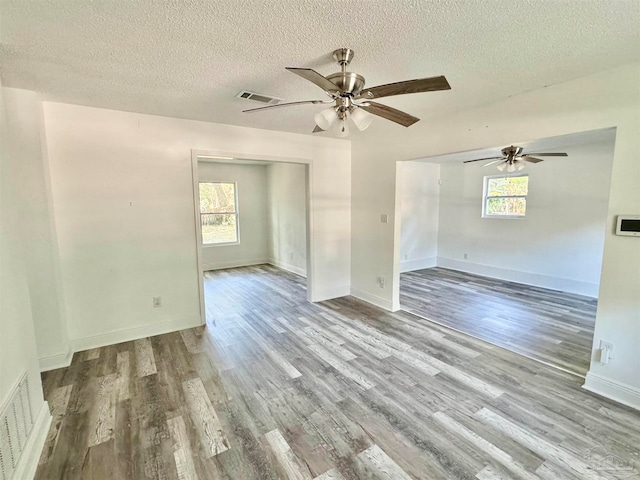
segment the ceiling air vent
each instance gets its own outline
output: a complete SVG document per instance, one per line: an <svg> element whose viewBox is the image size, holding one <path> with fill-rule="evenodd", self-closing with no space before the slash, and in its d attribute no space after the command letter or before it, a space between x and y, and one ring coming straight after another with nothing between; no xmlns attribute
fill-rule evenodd
<svg viewBox="0 0 640 480"><path fill-rule="evenodd" d="M284 100L279 98L247 91L242 91L235 97L242 98L252 100L271 105L280 103Z"/></svg>

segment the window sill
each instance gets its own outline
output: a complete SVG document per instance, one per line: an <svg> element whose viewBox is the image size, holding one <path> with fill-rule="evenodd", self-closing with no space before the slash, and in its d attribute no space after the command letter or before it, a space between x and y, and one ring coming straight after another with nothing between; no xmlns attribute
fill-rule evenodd
<svg viewBox="0 0 640 480"><path fill-rule="evenodd" d="M485 219L498 219L511 220L520 219L524 219L527 217L524 215L484 215L483 213L482 218Z"/></svg>
<svg viewBox="0 0 640 480"><path fill-rule="evenodd" d="M240 242L238 241L234 242L219 243L209 244L202 244L203 248L219 247L228 246L240 245Z"/></svg>

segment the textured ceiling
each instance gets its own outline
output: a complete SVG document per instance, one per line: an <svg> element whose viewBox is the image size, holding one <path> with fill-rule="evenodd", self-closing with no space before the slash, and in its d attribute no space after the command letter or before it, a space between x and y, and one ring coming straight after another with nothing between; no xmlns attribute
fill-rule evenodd
<svg viewBox="0 0 640 480"><path fill-rule="evenodd" d="M339 70L330 53L343 45L356 51L350 70L364 75L369 86L409 79L445 74L453 90L410 95L380 100L424 119L501 99L515 94L640 60L640 2L636 0L433 0L285 0L281 1L203 0L151 1L0 0L1 41L0 62L3 85L40 91L50 100L154 114L309 134L313 126L313 113L323 107L307 105L244 115L240 110L263 105L234 97L242 89L280 97L288 101L326 98L318 87L284 70L286 66L311 67L326 75ZM405 128L380 119L391 129Z"/></svg>

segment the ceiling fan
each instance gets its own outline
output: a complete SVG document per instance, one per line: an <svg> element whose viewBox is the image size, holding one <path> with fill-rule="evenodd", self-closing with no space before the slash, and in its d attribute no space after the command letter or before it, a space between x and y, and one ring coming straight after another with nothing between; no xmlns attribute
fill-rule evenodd
<svg viewBox="0 0 640 480"><path fill-rule="evenodd" d="M283 103L246 110L243 112L253 112L281 107L308 104L332 104L330 107L317 113L314 117L316 124L313 133L329 130L333 125L335 134L340 137L346 137L349 133L348 121L349 117L359 130L364 130L370 125L373 118L370 114L376 115L404 126L408 127L417 122L418 118L396 109L370 100L391 96L432 91L447 90L451 88L444 76L405 81L365 88L365 80L363 76L345 70L354 57L354 50L347 48L341 48L333 51L333 57L341 67L341 71L325 77L312 69L286 67L287 70L298 75L323 89L329 100L309 100Z"/></svg>
<svg viewBox="0 0 640 480"><path fill-rule="evenodd" d="M470 163L480 161L493 160L481 166L484 167L496 164L499 171L505 171L509 172L520 171L525 167L526 163L538 163L544 161L543 159L535 157L544 156L560 156L564 157L568 156L567 153L560 152L550 153L523 153L523 147L512 145L501 150L503 156L495 157L491 157L465 161L462 163Z"/></svg>

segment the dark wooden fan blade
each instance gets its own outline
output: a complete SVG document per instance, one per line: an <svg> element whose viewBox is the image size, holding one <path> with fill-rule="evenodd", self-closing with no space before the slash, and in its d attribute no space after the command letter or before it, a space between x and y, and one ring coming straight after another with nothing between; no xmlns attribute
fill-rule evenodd
<svg viewBox="0 0 640 480"><path fill-rule="evenodd" d="M490 161L492 162L487 163L481 166L484 167L485 167L493 165L497 163L499 163L505 160L504 158L499 158L501 159Z"/></svg>
<svg viewBox="0 0 640 480"><path fill-rule="evenodd" d="M559 153L555 152L557 153L527 153L526 156L532 156L530 155L539 156L560 156L565 157L569 155L566 153Z"/></svg>
<svg viewBox="0 0 640 480"><path fill-rule="evenodd" d="M523 156L519 159L530 163L538 163L543 161L545 160L541 159L529 156L530 155L527 155Z"/></svg>
<svg viewBox="0 0 640 480"><path fill-rule="evenodd" d="M315 128L314 128L312 133L324 132L326 130L321 129L320 127L316 125Z"/></svg>
<svg viewBox="0 0 640 480"><path fill-rule="evenodd" d="M470 163L479 161L494 160L499 159L501 160L506 158L504 157L500 156L502 157L493 157L483 158L471 160L463 161L463 163Z"/></svg>
<svg viewBox="0 0 640 480"><path fill-rule="evenodd" d="M342 92L339 87L329 80L317 72L312 69L306 68L302 68L286 67L286 70L296 74L309 81L315 84L327 92L334 94L338 94Z"/></svg>
<svg viewBox="0 0 640 480"><path fill-rule="evenodd" d="M299 105L308 104L313 104L334 103L330 100L310 100L308 101L304 101L290 102L271 105L245 110L242 112L252 112L270 109L282 107Z"/></svg>
<svg viewBox="0 0 640 480"><path fill-rule="evenodd" d="M420 119L394 108L374 102L366 102L367 107L363 105L359 107L370 113L381 117L399 124L408 127L419 121Z"/></svg>
<svg viewBox="0 0 640 480"><path fill-rule="evenodd" d="M358 98L364 98L369 99L386 97L390 96L407 94L434 91L447 90L452 89L444 76L438 76L429 78L419 79L387 84L365 89L359 94Z"/></svg>

